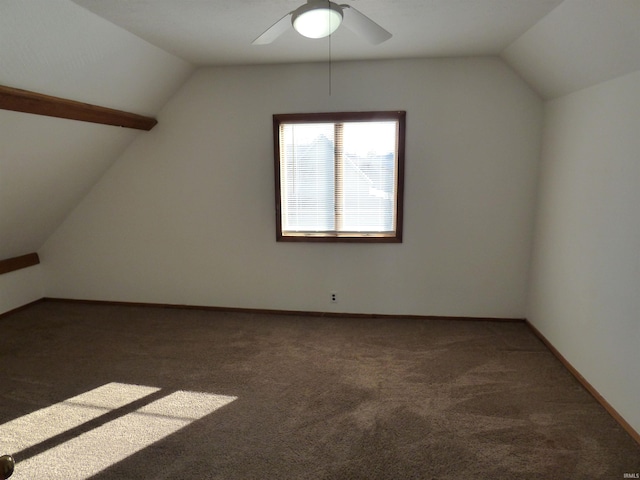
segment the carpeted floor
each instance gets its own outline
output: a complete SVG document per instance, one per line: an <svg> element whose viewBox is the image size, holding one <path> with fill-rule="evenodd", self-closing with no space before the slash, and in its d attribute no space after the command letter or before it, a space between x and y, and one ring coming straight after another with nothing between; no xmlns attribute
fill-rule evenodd
<svg viewBox="0 0 640 480"><path fill-rule="evenodd" d="M3 372L0 393L0 453L14 453L17 463L13 480L130 479L336 479L622 479L625 473L640 473L640 447L576 381L524 324L476 321L327 318L84 304L44 301L0 319L0 364Z"/></svg>

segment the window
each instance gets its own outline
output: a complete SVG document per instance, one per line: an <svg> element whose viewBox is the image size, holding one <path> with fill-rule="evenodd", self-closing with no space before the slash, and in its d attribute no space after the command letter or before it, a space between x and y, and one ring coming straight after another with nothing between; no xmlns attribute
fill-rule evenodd
<svg viewBox="0 0 640 480"><path fill-rule="evenodd" d="M318 114L282 114L273 116L275 163L277 241L344 241L367 242L402 242L402 210L404 155L405 111L385 112L324 113Z"/></svg>

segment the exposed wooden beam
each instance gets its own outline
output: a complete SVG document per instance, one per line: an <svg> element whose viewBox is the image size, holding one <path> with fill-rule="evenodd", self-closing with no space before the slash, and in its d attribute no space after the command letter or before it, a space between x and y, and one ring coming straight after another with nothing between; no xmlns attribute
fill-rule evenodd
<svg viewBox="0 0 640 480"><path fill-rule="evenodd" d="M157 124L157 119L122 111L84 103L57 97L49 96L33 92L0 85L0 109L69 119L102 124L131 128L148 131Z"/></svg>
<svg viewBox="0 0 640 480"><path fill-rule="evenodd" d="M39 257L37 253L28 254L3 260L0 260L0 274L3 274L29 267L40 263Z"/></svg>

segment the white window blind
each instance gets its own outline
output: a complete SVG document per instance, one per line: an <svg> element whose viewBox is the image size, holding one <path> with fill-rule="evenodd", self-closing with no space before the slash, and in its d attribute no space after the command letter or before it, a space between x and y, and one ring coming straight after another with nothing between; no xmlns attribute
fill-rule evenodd
<svg viewBox="0 0 640 480"><path fill-rule="evenodd" d="M279 122L277 136L279 157L280 227L282 236L305 237L396 237L398 224L399 120L395 119L377 120L345 120L334 122Z"/></svg>
<svg viewBox="0 0 640 480"><path fill-rule="evenodd" d="M334 214L335 204L334 124L286 124L281 126L282 159L281 164L282 220L283 230L297 232L334 231L336 227Z"/></svg>

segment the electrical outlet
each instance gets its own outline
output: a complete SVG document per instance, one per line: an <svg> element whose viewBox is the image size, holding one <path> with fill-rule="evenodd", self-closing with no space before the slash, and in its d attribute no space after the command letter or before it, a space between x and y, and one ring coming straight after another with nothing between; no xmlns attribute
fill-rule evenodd
<svg viewBox="0 0 640 480"><path fill-rule="evenodd" d="M338 301L337 297L337 293L331 291L330 298L331 303L337 303Z"/></svg>

